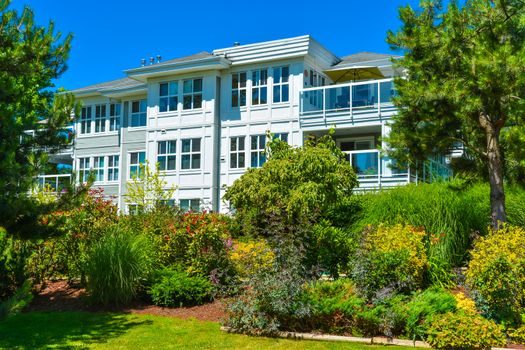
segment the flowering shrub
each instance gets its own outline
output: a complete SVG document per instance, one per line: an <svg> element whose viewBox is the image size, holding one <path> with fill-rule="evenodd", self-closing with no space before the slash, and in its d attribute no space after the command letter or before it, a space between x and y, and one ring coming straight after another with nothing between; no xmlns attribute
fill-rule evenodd
<svg viewBox="0 0 525 350"><path fill-rule="evenodd" d="M471 253L472 257L466 275L468 284L474 289L478 291L488 304L491 310L499 319L519 322L519 315L525 305L525 244L525 229L508 225L477 240Z"/></svg>
<svg viewBox="0 0 525 350"><path fill-rule="evenodd" d="M449 312L434 317L428 331L427 341L433 348L444 349L464 350L471 349L485 349L493 347L502 346L506 344L506 338L499 326L492 321L484 318L477 314L469 314L461 312Z"/></svg>
<svg viewBox="0 0 525 350"><path fill-rule="evenodd" d="M477 313L476 305L474 301L468 297L462 292L460 292L453 295L456 301L456 306L457 310L462 311L466 313L473 314Z"/></svg>
<svg viewBox="0 0 525 350"><path fill-rule="evenodd" d="M264 270L267 271L271 269L275 259L275 255L267 243L267 242L261 239L262 240L253 240L246 242L238 242L233 245L233 249L229 253L229 257L237 274L241 279L245 279L260 271Z"/></svg>
<svg viewBox="0 0 525 350"><path fill-rule="evenodd" d="M188 212L180 216L179 220L175 220L168 224L168 227L163 236L157 238L160 247L162 258L161 262L168 266L177 265L181 265L191 274L195 274L207 276L212 275L216 283L226 274L230 273L230 263L228 257L228 253L231 249L233 244L228 228L229 223L225 217L219 214L202 212L203 213L197 213Z"/></svg>
<svg viewBox="0 0 525 350"><path fill-rule="evenodd" d="M358 250L352 275L358 289L366 298L372 298L380 291L386 288L395 291L407 291L412 290L422 285L425 272L428 266L425 245L425 233L422 229L407 225L399 224L391 227L380 225L376 228L369 227L365 230L361 246Z"/></svg>

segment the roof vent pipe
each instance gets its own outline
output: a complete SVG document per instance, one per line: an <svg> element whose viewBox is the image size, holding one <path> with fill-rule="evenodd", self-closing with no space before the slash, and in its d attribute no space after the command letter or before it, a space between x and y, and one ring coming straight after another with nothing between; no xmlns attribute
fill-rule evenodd
<svg viewBox="0 0 525 350"><path fill-rule="evenodd" d="M160 63L161 61L161 55L157 55L156 57L157 59L157 63Z"/></svg>
<svg viewBox="0 0 525 350"><path fill-rule="evenodd" d="M234 42L233 45L235 47L240 46L240 42Z"/></svg>
<svg viewBox="0 0 525 350"><path fill-rule="evenodd" d="M155 60L154 57L150 57L149 61L150 63L151 66L153 64Z"/></svg>
<svg viewBox="0 0 525 350"><path fill-rule="evenodd" d="M141 66L145 66L146 64L146 60L147 59L143 58L141 60Z"/></svg>

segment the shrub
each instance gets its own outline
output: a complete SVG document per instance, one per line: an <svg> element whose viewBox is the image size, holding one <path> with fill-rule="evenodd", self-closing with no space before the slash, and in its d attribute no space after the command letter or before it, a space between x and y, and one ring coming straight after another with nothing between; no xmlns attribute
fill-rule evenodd
<svg viewBox="0 0 525 350"><path fill-rule="evenodd" d="M233 265L237 275L242 279L246 279L255 274L261 271L270 271L275 261L275 255L265 240L260 239L258 240L252 240L245 242L238 242L233 245L233 249L229 253L229 257Z"/></svg>
<svg viewBox="0 0 525 350"><path fill-rule="evenodd" d="M522 325L521 327L508 329L507 332L508 335L512 341L513 342L519 344L525 344L525 325Z"/></svg>
<svg viewBox="0 0 525 350"><path fill-rule="evenodd" d="M391 227L380 225L376 228L370 227L365 230L362 242L357 254L352 276L360 293L369 299L373 298L375 294L386 288L396 291L409 291L423 284L424 274L428 265L425 249L425 232L418 228L398 224Z"/></svg>
<svg viewBox="0 0 525 350"><path fill-rule="evenodd" d="M15 292L5 300L0 302L0 321L5 318L13 315L23 310L23 308L29 304L33 298L32 289L31 283L27 279Z"/></svg>
<svg viewBox="0 0 525 350"><path fill-rule="evenodd" d="M137 294L144 280L151 270L152 262L151 256L152 252L152 247L150 242L145 236L132 234L117 227L110 227L98 241L94 242L88 255L87 282L87 288L93 301L104 305L113 304L122 305L131 301Z"/></svg>
<svg viewBox="0 0 525 350"><path fill-rule="evenodd" d="M27 271L26 266L31 254L29 242L20 240L8 236L1 226L0 229L0 301L7 299L11 296L23 285L27 278Z"/></svg>
<svg viewBox="0 0 525 350"><path fill-rule="evenodd" d="M193 213L189 212L180 216L180 220L175 220L169 223L164 235L160 237L156 236L162 256L161 262L167 266L179 265L184 266L189 274L224 276L230 273L231 266L228 257L228 253L231 248L233 243L228 230L229 224L228 220L222 215L214 213Z"/></svg>
<svg viewBox="0 0 525 350"><path fill-rule="evenodd" d="M430 323L435 315L453 311L455 311L457 302L454 296L450 293L440 288L434 287L419 293L415 294L411 301L406 304L406 326L405 328L407 336L413 339L419 338L424 339L427 333Z"/></svg>
<svg viewBox="0 0 525 350"><path fill-rule="evenodd" d="M460 312L449 312L444 314L434 316L431 324L428 330L427 342L433 347L440 349L452 349L456 350L479 349L486 349L495 346L502 346L506 344L506 338L499 326L492 321L484 318L477 314L471 314Z"/></svg>
<svg viewBox="0 0 525 350"><path fill-rule="evenodd" d="M513 322L519 322L519 313L525 305L525 244L525 229L507 225L499 230L477 240L471 253L472 257L466 273L467 283L474 289L478 291L481 296L488 304L490 309L498 320L505 320Z"/></svg>
<svg viewBox="0 0 525 350"><path fill-rule="evenodd" d="M189 276L186 272L169 269L163 269L156 273L155 281L148 292L151 297L154 304L160 306L175 307L199 305L211 300L212 299L213 287L209 279L201 276Z"/></svg>
<svg viewBox="0 0 525 350"><path fill-rule="evenodd" d="M317 265L322 271L327 273L336 278L342 273L346 273L349 271L351 262L357 248L358 241L350 230L332 226L328 220L323 220L313 227L313 236L315 240L315 253L317 256Z"/></svg>

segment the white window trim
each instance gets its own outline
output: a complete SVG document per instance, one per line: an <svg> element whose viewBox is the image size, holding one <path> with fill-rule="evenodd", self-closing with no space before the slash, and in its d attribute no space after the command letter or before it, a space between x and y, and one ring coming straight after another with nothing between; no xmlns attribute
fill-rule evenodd
<svg viewBox="0 0 525 350"><path fill-rule="evenodd" d="M250 153L249 151L250 157L249 156L250 164L250 168L258 168L262 167L262 165L254 167L252 167L252 157L253 153L257 153L257 156L258 164L260 163L261 153L265 151L267 142L268 141L266 135L267 134L257 134L255 135L250 135ZM257 148L253 149L252 146L252 140L253 136L257 138ZM262 137L264 138L264 148L261 149L259 146L261 136Z"/></svg>
<svg viewBox="0 0 525 350"><path fill-rule="evenodd" d="M291 73L290 66L288 65L284 65L280 66L276 66L272 67L272 76L271 74L272 82L271 90L272 92L271 101L272 105L277 105L275 106L284 105L289 105L291 102L292 93L291 92L291 79L292 75ZM274 99L274 89L275 85L280 87L280 91L281 101L275 102ZM288 101L282 101L282 86L284 85L288 85ZM281 70L281 82L277 83L275 82L274 77L274 72L277 68ZM284 83L282 81L282 69L286 67L287 69L288 67L288 81Z"/></svg>
<svg viewBox="0 0 525 350"><path fill-rule="evenodd" d="M262 67L264 68L252 69L250 72L250 77L251 83L249 97L250 102L250 106L255 108L260 107L267 107L269 104L269 86L270 88L269 79L269 75L270 69L266 67ZM259 89L259 91L258 98L260 102L260 96L261 96L260 92L262 88L266 88L266 103L263 103L253 104L253 93L255 89ZM259 72L259 78L260 76L260 72L262 71L266 71L266 83L264 84L259 85L255 85L255 81L253 79L253 75L255 72Z"/></svg>
<svg viewBox="0 0 525 350"><path fill-rule="evenodd" d="M110 154L106 155L106 160L105 167L106 175L105 177L106 183L118 183L120 179L122 171L121 167L122 165L122 161L119 153L115 154ZM116 180L109 180L109 170L112 169L117 169L118 171L118 175ZM119 158L118 162L118 166L109 167L109 158L112 157L117 157Z"/></svg>
<svg viewBox="0 0 525 350"><path fill-rule="evenodd" d="M246 109L251 98L249 94L248 88L249 80L249 71L239 71L237 72L232 72L230 76L230 94L229 105L232 110L241 110ZM238 90L238 98L239 106L233 106L233 92ZM241 91L245 91L246 97L245 105L240 104L241 98L240 100ZM241 81L240 77L242 73L246 74L246 82L244 87L241 87ZM237 88L233 88L233 76L238 74L238 81Z"/></svg>
<svg viewBox="0 0 525 350"><path fill-rule="evenodd" d="M94 125L93 134L105 134L108 130L108 105L104 103L100 104L97 104L93 105L94 114L93 117ZM100 124L102 131L98 131L96 130L97 126L97 124ZM100 109L100 115L98 118L97 115L97 109Z"/></svg>
<svg viewBox="0 0 525 350"><path fill-rule="evenodd" d="M246 136L244 135L240 135L238 136L230 136L229 141L230 141L228 150L229 158L228 157L229 163L229 169L234 170L246 169ZM239 156L244 153L244 166L242 166L232 167L231 157L234 153L236 156L237 164L238 166L239 160ZM237 141L237 146L235 151L231 151L232 140L234 139L238 140ZM243 148L241 151L239 147L242 143ZM243 143L238 142L241 138L243 139Z"/></svg>
<svg viewBox="0 0 525 350"><path fill-rule="evenodd" d="M180 153L179 151L180 157L179 155L180 161L180 168L179 168L181 173L186 173L198 171L200 172L203 167L203 137L186 137L180 139ZM183 169L182 164L182 160L184 155L190 155L190 166L192 163L193 157L191 157L195 154L199 154L200 156L200 163L198 168L192 168L192 167L185 169ZM193 149L193 141L191 141L190 147L190 151L188 152L183 152L183 141L186 140L195 140L193 139L198 139L200 143L200 150L199 152L195 152L191 149Z"/></svg>
<svg viewBox="0 0 525 350"><path fill-rule="evenodd" d="M128 128L131 130L137 130L146 129L148 125L148 111L147 98L139 98L141 99L137 99L131 100L129 102L129 114L128 119L129 117L128 124ZM133 126L132 125L133 115L139 114L143 114L140 111L140 103L142 100L146 101L146 111L145 109L146 120L145 125ZM139 112L137 113L132 113L133 107L133 102L137 102L138 101L139 103Z"/></svg>
<svg viewBox="0 0 525 350"><path fill-rule="evenodd" d="M158 114L160 115L173 114L178 112L183 109L182 108L181 92L182 83L181 85L181 80L172 80L168 81L163 81L158 83ZM160 111L160 102L161 98L168 98L168 107L169 105L169 99L172 97L177 97L177 104L175 109L174 110L170 110L164 111ZM168 84L168 95L160 95L160 85L163 84ZM177 92L173 95L172 96L169 92L169 84L171 84L172 83L176 83L177 85Z"/></svg>
<svg viewBox="0 0 525 350"><path fill-rule="evenodd" d="M163 173L170 174L176 173L179 167L178 168L179 154L178 152L179 148L179 143L182 144L178 139L163 139L161 140L157 140L156 145L156 149L155 156L156 164L159 163L158 158L160 156L175 156L175 169L164 170L160 169L159 171ZM159 143L162 142L171 142L169 141L173 141L177 144L175 144L175 149L173 153L159 154Z"/></svg>
<svg viewBox="0 0 525 350"><path fill-rule="evenodd" d="M131 166L131 154L134 153L139 153L143 152L145 155L143 164L146 164L147 159L147 155L146 150L134 150L132 151L128 151L127 154L127 166L126 171L127 169L127 175L126 177L128 181L131 180L133 180L133 176L132 178L130 168ZM140 161L138 165L140 166Z"/></svg>
<svg viewBox="0 0 525 350"><path fill-rule="evenodd" d="M107 113L108 115L107 119L108 121L106 131L108 133L118 133L119 130L121 126L122 118L122 114L123 106L121 102L113 102L108 104L108 109ZM116 126L115 130L111 130L112 123L112 119L116 120ZM115 104L115 115L111 115L111 106ZM117 113L117 109L120 109L119 113ZM117 106L121 107L117 108Z"/></svg>
<svg viewBox="0 0 525 350"><path fill-rule="evenodd" d="M182 111L199 111L203 110L205 102L204 97L204 78L202 77L193 77L195 78L182 79L182 94L182 98L180 102L182 105ZM184 106L184 97L186 96L192 96L191 108L185 109ZM192 92L186 93L184 93L184 82L187 81L191 81L192 83ZM201 96L201 106L197 108L194 107L194 100L195 100L194 96L200 94ZM194 91L194 81L200 79L201 81L201 90L197 92Z"/></svg>

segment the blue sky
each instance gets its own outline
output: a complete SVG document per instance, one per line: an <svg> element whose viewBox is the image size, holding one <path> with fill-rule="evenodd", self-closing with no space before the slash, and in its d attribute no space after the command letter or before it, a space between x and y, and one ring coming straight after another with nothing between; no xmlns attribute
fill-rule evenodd
<svg viewBox="0 0 525 350"><path fill-rule="evenodd" d="M20 8L25 4L34 9L37 24L47 24L50 19L54 20L57 29L64 33L73 32L74 38L67 71L55 84L70 89L123 77L123 69L140 66L140 59L160 54L164 60L229 46L237 41L243 44L309 34L337 55L342 56L360 51L391 52L385 41L387 29L399 29L398 8L406 4L417 5L417 0L381 0L303 1L273 0L257 1L197 1L155 0L151 1L99 0L12 0L12 7Z"/></svg>

